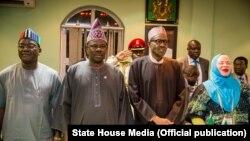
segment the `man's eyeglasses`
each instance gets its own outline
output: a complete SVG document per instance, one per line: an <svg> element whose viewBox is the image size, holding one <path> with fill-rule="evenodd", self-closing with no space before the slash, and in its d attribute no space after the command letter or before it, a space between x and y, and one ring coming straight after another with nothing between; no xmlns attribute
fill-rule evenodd
<svg viewBox="0 0 250 141"><path fill-rule="evenodd" d="M95 45L89 45L89 47L95 50L99 48L102 49L106 49L107 47L107 45L105 44L98 45L94 44Z"/></svg>
<svg viewBox="0 0 250 141"><path fill-rule="evenodd" d="M157 45L161 45L163 42L164 45L168 45L169 41L170 40L164 40L158 39L156 40L151 40L151 42L153 42L157 44Z"/></svg>
<svg viewBox="0 0 250 141"><path fill-rule="evenodd" d="M22 43L18 45L19 50L20 49L24 49L26 47L28 49L33 49L38 45L32 44L34 43L22 44Z"/></svg>

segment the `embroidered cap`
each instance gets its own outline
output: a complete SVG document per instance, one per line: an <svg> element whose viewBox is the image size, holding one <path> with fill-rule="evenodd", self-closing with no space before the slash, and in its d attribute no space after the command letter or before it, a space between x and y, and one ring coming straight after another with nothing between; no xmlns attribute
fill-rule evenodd
<svg viewBox="0 0 250 141"><path fill-rule="evenodd" d="M19 41L22 39L30 39L36 42L40 48L40 43L41 41L40 36L35 33L31 28L27 28L29 29L26 29L20 33L20 36Z"/></svg>
<svg viewBox="0 0 250 141"><path fill-rule="evenodd" d="M167 34L165 28L161 26L157 27L155 27L151 29L148 33L148 41L150 41L153 37L157 35L162 34L166 36L167 36Z"/></svg>
<svg viewBox="0 0 250 141"><path fill-rule="evenodd" d="M91 28L87 38L87 42L91 41L90 40L98 39L105 40L103 41L107 42L107 40L103 30L102 30L100 22L98 18L96 19L95 20Z"/></svg>
<svg viewBox="0 0 250 141"><path fill-rule="evenodd" d="M144 50L146 48L146 44L144 40L140 38L136 38L132 40L131 40L128 47L128 50Z"/></svg>

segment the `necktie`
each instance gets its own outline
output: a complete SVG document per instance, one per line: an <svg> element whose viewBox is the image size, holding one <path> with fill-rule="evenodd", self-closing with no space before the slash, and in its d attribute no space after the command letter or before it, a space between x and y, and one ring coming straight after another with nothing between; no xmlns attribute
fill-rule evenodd
<svg viewBox="0 0 250 141"><path fill-rule="evenodd" d="M241 76L239 76L240 83L243 84L244 84L244 78Z"/></svg>
<svg viewBox="0 0 250 141"><path fill-rule="evenodd" d="M193 60L193 65L196 66L198 65L196 64L200 63L196 60Z"/></svg>

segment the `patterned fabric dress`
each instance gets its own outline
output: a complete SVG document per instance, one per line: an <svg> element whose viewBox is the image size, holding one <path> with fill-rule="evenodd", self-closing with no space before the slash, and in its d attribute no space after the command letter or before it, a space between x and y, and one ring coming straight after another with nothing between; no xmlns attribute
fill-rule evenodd
<svg viewBox="0 0 250 141"><path fill-rule="evenodd" d="M241 95L239 103L233 111L229 113L222 109L219 104L215 103L209 96L203 84L201 84L195 91L193 97L188 106L188 112L187 119L189 119L189 120L193 117L201 117L207 123L205 124L209 124L210 116L211 111L212 113L212 117L215 125L220 125L222 124L222 120L225 114L228 114L234 118L235 122L236 125L249 124L250 94L250 89L245 86L246 85L241 85Z"/></svg>

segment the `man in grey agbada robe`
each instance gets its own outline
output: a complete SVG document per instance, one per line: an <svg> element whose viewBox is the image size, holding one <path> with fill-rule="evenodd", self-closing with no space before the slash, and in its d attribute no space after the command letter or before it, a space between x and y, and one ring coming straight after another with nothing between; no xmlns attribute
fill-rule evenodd
<svg viewBox="0 0 250 141"><path fill-rule="evenodd" d="M102 124L109 125L132 124L133 120L132 114L123 76L121 72L116 68L108 64L104 61L105 56L108 49L107 40L104 33L101 28L100 23L97 18L93 24L87 39L86 50L87 55L88 53L88 60L79 62L71 66L68 70L63 82L62 96L61 103L62 108L61 116L58 116L58 121L62 120L63 121L61 129L65 133L65 137L67 137L67 126L72 124L77 125L84 125L89 124L94 125L98 125Z"/></svg>

